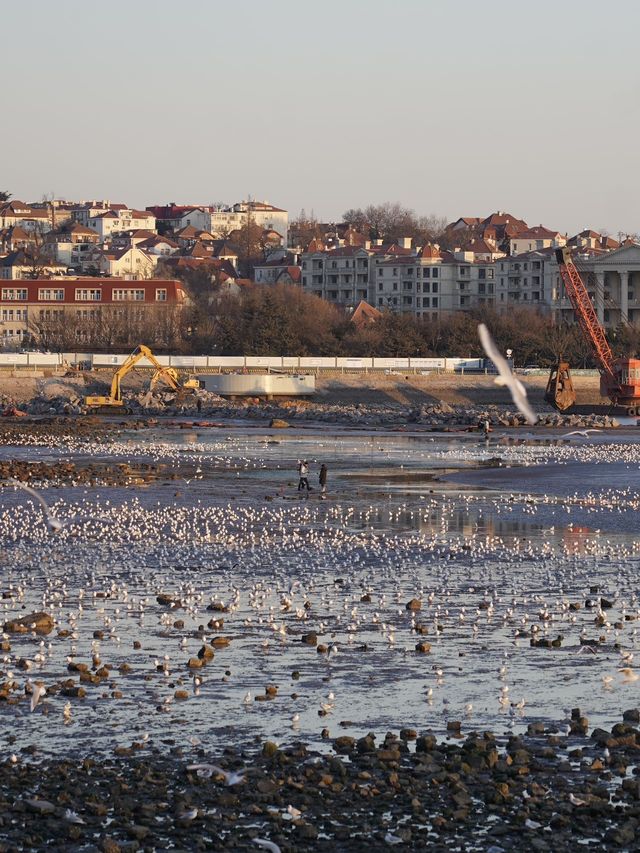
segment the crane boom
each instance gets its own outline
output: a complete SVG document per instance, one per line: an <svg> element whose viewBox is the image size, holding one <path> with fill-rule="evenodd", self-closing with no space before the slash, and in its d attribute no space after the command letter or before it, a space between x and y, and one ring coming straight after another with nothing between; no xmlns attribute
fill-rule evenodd
<svg viewBox="0 0 640 853"><path fill-rule="evenodd" d="M571 257L570 248L564 247L556 249L556 259L565 287L566 292L571 302L583 334L591 347L601 374L606 374L613 384L617 384L614 369L614 357L603 328L599 321L590 296Z"/></svg>

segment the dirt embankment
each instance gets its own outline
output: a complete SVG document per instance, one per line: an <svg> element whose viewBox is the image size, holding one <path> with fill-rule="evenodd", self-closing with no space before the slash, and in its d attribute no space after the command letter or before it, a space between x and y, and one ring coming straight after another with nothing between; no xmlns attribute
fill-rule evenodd
<svg viewBox="0 0 640 853"><path fill-rule="evenodd" d="M326 377L321 374L316 381L317 392L316 400L336 404L375 403L408 405L433 404L442 400L453 405L485 406L494 405L510 408L512 404L508 390L495 384L494 377L485 375L434 374L428 376L407 374L347 374L336 377ZM573 380L579 406L601 405L605 403L599 395L599 376L576 376ZM533 406L544 407L544 394L547 382L547 376L520 376Z"/></svg>
<svg viewBox="0 0 640 853"><path fill-rule="evenodd" d="M336 405L374 404L396 406L432 405L444 401L449 404L476 407L494 405L507 408L512 408L509 392L496 384L492 376L478 375L438 374L420 375L396 373L392 374L321 374L316 379L315 402ZM0 402L4 405L11 401L19 405L27 403L35 397L50 399L81 398L87 394L108 393L111 377L109 373L103 372L98 374L87 373L74 376L43 378L0 375ZM599 378L595 376L573 376L578 407L609 406L599 395ZM532 404L540 410L549 409L543 402L547 376L521 376ZM124 391L138 392L148 386L149 377L139 372L126 377L122 386Z"/></svg>

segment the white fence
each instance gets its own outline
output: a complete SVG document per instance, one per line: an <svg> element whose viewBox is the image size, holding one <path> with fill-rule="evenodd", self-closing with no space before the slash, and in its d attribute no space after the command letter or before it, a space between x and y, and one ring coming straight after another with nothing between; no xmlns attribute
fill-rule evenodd
<svg viewBox="0 0 640 853"><path fill-rule="evenodd" d="M451 371L463 369L478 369L482 367L482 359L460 358L382 358L360 357L299 357L295 356L273 357L251 356L198 356L155 356L160 364L193 371L210 369L217 370L259 369L274 370L323 370L430 371ZM73 365L80 365L87 368L111 368L119 366L128 358L128 354L63 353L57 354L30 352L26 353L0 353L0 367L11 368L30 367L37 368ZM147 362L141 362L140 367L148 367Z"/></svg>

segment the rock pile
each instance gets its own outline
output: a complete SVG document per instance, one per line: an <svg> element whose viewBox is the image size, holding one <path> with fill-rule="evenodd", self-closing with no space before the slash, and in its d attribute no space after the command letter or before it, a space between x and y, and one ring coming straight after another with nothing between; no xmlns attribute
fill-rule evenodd
<svg viewBox="0 0 640 853"><path fill-rule="evenodd" d="M558 727L532 722L526 735L501 738L488 731L464 733L465 723L450 720L447 739L439 741L432 732L403 728L380 737L373 732L359 738L343 735L332 740L333 753L317 753L300 743L282 748L267 740L259 750L219 744L213 758L203 746L192 750L166 737L169 754L163 754L153 742L136 741L116 748L112 759L49 759L32 761L28 753L5 757L0 766L0 850L86 849L108 851L175 848L198 849L256 850L263 838L275 849L303 851L339 850L351 853L365 849L471 849L567 853L582 846L600 849L637 849L640 838L640 782L633 772L640 738L638 709L631 709L610 731L573 726L567 737ZM587 720L576 707L571 720Z"/></svg>

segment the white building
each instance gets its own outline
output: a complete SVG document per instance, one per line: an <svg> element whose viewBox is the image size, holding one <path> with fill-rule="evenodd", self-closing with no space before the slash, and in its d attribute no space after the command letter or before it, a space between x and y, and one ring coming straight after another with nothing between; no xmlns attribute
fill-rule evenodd
<svg viewBox="0 0 640 853"><path fill-rule="evenodd" d="M546 248L501 258L495 263L496 299L496 310L504 311L515 305L549 310L552 299L554 277L559 272L555 263L555 248Z"/></svg>
<svg viewBox="0 0 640 853"><path fill-rule="evenodd" d="M211 208L210 219L210 227L203 230L210 230L215 236L226 237L230 232L245 227L249 214L254 222L265 231L271 230L277 232L282 238L283 245L287 246L288 232L288 211L275 207L264 201L250 201L237 203L230 207Z"/></svg>
<svg viewBox="0 0 640 853"><path fill-rule="evenodd" d="M110 210L89 218L88 227L98 233L101 243L113 234L124 231L145 230L155 233L156 227L155 217L150 212L127 209L123 209L118 211Z"/></svg>
<svg viewBox="0 0 640 853"><path fill-rule="evenodd" d="M567 237L559 232L548 229L541 225L523 230L512 236L509 241L509 255L518 255L527 252L549 248L555 248L565 246L567 242Z"/></svg>
<svg viewBox="0 0 640 853"><path fill-rule="evenodd" d="M331 302L354 307L362 300L369 301L370 259L373 253L368 249L357 247L341 247L332 250L307 253L302 255L302 285L305 290Z"/></svg>
<svg viewBox="0 0 640 853"><path fill-rule="evenodd" d="M623 245L618 249L602 254L574 254L574 260L596 309L597 317L604 326L614 327L622 323L640 324L640 244L629 243ZM558 268L555 264L552 273L552 309L557 322L575 322L574 312L565 290Z"/></svg>

